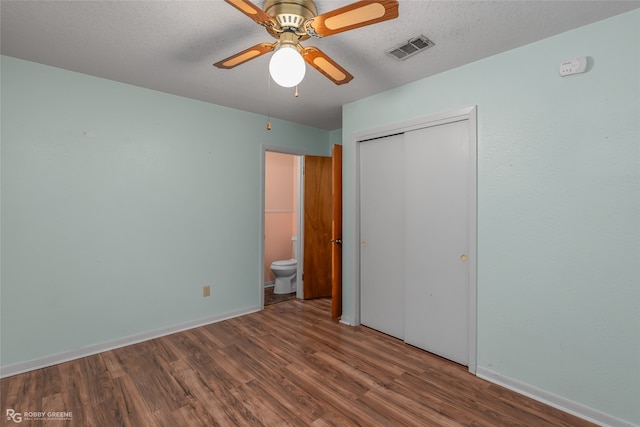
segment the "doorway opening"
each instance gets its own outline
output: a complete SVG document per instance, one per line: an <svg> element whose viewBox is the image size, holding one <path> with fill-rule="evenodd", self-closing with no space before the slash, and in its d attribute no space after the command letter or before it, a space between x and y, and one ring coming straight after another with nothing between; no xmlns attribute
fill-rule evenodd
<svg viewBox="0 0 640 427"><path fill-rule="evenodd" d="M302 203L302 166L304 153L294 150L289 150L276 147L263 146L262 157L261 210L260 233L263 237L260 253L260 277L259 284L261 307L301 296L302 290L302 258L300 253L303 242L301 209Z"/></svg>

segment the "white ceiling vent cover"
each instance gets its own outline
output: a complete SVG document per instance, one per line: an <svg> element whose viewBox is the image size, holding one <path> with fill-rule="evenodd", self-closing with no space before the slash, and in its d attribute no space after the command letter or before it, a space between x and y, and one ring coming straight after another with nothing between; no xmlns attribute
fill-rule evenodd
<svg viewBox="0 0 640 427"><path fill-rule="evenodd" d="M433 46L435 46L433 42L423 35L412 39L407 42L390 49L385 52L399 60L404 60L412 56Z"/></svg>

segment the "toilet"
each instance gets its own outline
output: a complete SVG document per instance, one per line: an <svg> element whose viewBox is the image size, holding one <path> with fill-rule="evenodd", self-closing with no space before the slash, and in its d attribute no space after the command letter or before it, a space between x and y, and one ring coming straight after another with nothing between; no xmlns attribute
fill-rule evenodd
<svg viewBox="0 0 640 427"><path fill-rule="evenodd" d="M276 278L273 293L276 294L286 294L296 292L297 256L297 237L293 235L292 240L294 259L282 260L273 261L270 267Z"/></svg>

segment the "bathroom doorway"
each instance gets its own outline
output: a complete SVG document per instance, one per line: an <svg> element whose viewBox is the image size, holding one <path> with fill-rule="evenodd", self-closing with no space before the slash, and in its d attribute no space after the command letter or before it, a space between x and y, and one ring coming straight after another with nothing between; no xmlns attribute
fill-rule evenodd
<svg viewBox="0 0 640 427"><path fill-rule="evenodd" d="M302 293L301 278L297 271L302 271L299 250L302 244L301 216L302 196L302 171L303 153L274 147L263 147L262 218L261 222L263 239L261 254L261 275L260 279L261 297L261 307L295 298Z"/></svg>

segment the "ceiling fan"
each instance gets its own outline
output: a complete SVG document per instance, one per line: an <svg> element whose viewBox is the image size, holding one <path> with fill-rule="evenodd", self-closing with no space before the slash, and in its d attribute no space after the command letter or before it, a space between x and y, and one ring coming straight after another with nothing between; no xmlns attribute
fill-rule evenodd
<svg viewBox="0 0 640 427"><path fill-rule="evenodd" d="M224 0L265 28L277 41L273 43L260 43L214 64L217 68L230 69L274 50L269 67L272 78L281 86L292 87L300 83L305 73L305 61L337 85L345 84L352 80L353 76L323 52L315 47L304 47L299 43L313 37L323 37L392 19L398 17L398 0L362 0L319 15L313 0L265 0L264 11L249 0Z"/></svg>

